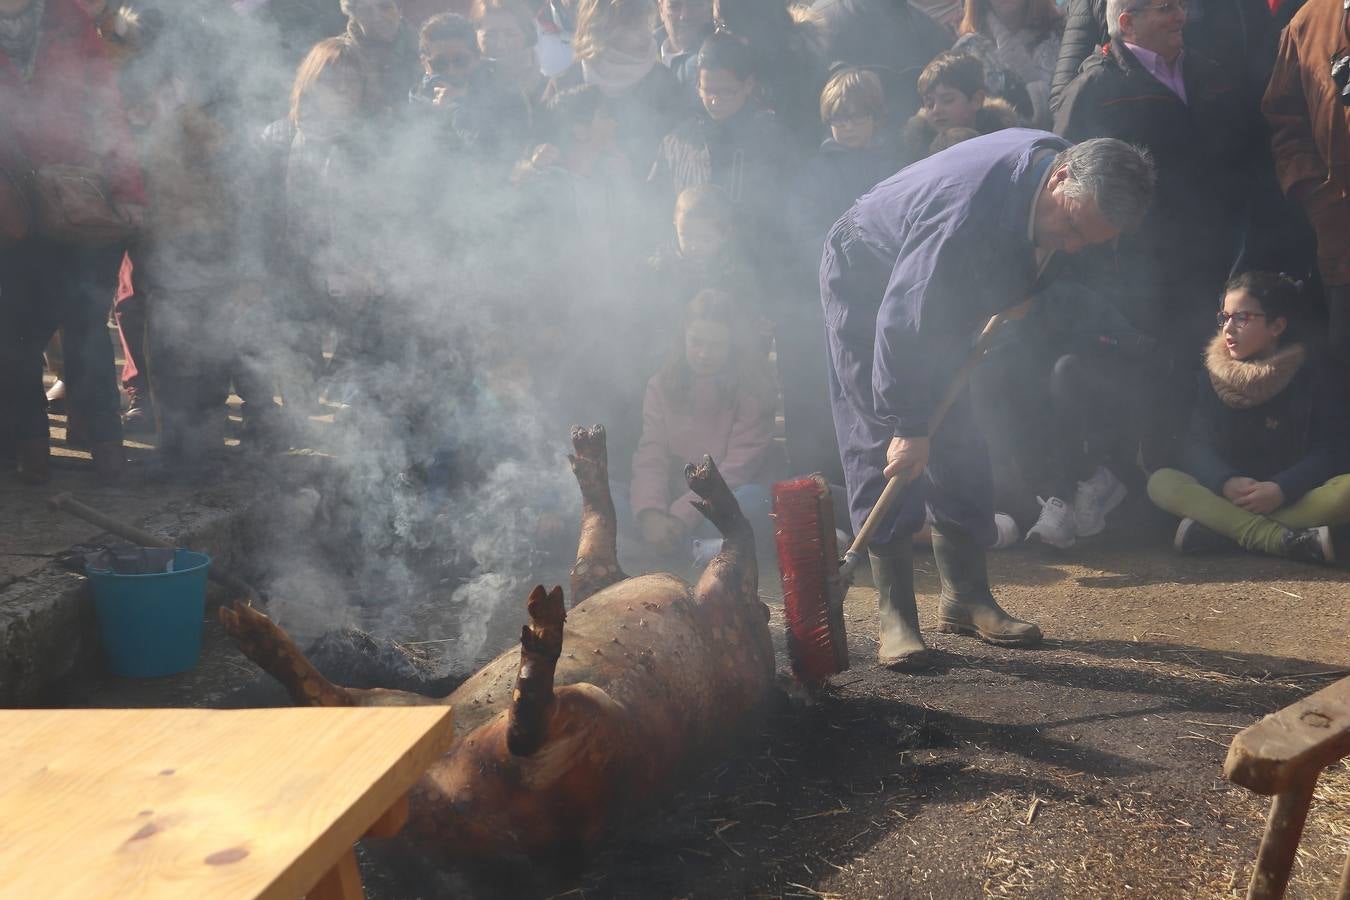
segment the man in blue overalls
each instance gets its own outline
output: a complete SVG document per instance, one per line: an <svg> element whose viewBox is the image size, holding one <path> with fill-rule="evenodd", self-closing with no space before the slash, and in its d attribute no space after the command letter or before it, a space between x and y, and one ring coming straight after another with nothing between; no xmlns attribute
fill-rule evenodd
<svg viewBox="0 0 1350 900"><path fill-rule="evenodd" d="M941 588L940 629L1008 646L1029 646L1041 640L1040 628L1007 615L989 591L984 551L994 540L991 472L985 445L972 420L968 392L963 391L937 434L929 435L929 416L988 318L1023 304L1053 273L1054 256L1108 241L1140 221L1152 197L1155 171L1147 155L1131 145L1105 138L1074 145L1046 132L1012 128L967 141L909 167L872 189L836 222L827 238L821 265L821 291L831 363L831 398L854 528L859 528L892 475L912 479L877 531L869 550L879 601L881 664L898 670L932 664L919 631L913 584L911 538L929 518Z"/></svg>

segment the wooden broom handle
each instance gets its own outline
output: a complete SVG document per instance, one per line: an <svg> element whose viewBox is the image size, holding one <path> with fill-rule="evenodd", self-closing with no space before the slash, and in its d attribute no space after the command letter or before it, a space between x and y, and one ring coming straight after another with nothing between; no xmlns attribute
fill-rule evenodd
<svg viewBox="0 0 1350 900"><path fill-rule="evenodd" d="M1007 320L1020 317L1023 308L1019 307L1006 313L997 314L990 318L948 385L929 421L928 436L930 440L936 434L954 403L968 382L975 368L989 347L996 332ZM889 479L882 493L855 537L849 549L848 554L860 554L864 552L876 528L908 481L897 474Z"/></svg>
<svg viewBox="0 0 1350 900"><path fill-rule="evenodd" d="M110 533L144 546L171 550L176 548L173 543L141 529L113 518L78 501L69 493L61 493L50 498L49 504L101 528ZM228 590L234 597L245 599L251 604L257 599L256 591L249 585L231 573L213 565L208 568L208 577Z"/></svg>

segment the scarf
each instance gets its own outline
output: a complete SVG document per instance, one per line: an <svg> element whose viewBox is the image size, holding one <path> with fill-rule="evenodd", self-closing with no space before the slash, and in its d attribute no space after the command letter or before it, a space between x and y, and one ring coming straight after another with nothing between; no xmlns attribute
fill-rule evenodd
<svg viewBox="0 0 1350 900"><path fill-rule="evenodd" d="M636 56L612 50L605 50L599 56L581 63L584 83L598 86L605 97L614 97L624 94L644 79L659 61L659 55L654 37L644 52Z"/></svg>
<svg viewBox="0 0 1350 900"><path fill-rule="evenodd" d="M1258 359L1236 360L1229 357L1224 338L1221 332L1210 343L1205 354L1205 362L1211 384L1222 402L1231 409L1246 409L1259 406L1269 401L1288 386L1306 360L1306 353L1302 344L1296 343L1276 349L1271 355Z"/></svg>
<svg viewBox="0 0 1350 900"><path fill-rule="evenodd" d="M31 79L36 61L40 27L46 0L32 0L27 9L14 15L0 16L0 49L10 60L16 69L21 72L24 82Z"/></svg>

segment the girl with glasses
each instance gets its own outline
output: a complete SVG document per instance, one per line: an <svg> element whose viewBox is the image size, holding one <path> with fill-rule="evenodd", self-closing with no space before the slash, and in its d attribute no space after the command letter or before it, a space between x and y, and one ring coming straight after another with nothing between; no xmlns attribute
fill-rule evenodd
<svg viewBox="0 0 1350 900"><path fill-rule="evenodd" d="M1149 496L1160 507L1182 518L1173 542L1178 551L1188 553L1238 548L1317 563L1331 563L1335 558L1331 528L1350 522L1350 480L1344 456L1345 418L1338 383L1290 331L1300 302L1299 287L1285 275L1251 271L1229 281L1218 317L1219 329L1208 345L1191 425L1179 469L1160 469L1149 479Z"/></svg>

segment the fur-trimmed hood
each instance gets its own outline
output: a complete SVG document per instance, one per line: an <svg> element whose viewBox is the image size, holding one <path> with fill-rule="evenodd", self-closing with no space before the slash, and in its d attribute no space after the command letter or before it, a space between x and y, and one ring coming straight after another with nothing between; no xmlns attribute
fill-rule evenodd
<svg viewBox="0 0 1350 900"><path fill-rule="evenodd" d="M929 119L927 109L921 109L905 123L901 134L903 146L910 159L915 160L925 158L933 152L933 143L940 133ZM975 130L982 135L1009 128L1018 127L1024 124L1012 105L999 97L987 97L976 115Z"/></svg>
<svg viewBox="0 0 1350 900"><path fill-rule="evenodd" d="M1276 349L1273 354L1259 359L1236 360L1229 357L1223 333L1218 333L1206 348L1205 363L1211 384L1223 404L1234 409L1247 409L1263 405L1288 387L1308 358L1302 343L1293 343Z"/></svg>

